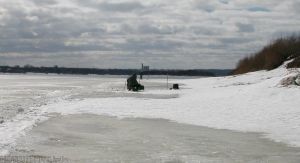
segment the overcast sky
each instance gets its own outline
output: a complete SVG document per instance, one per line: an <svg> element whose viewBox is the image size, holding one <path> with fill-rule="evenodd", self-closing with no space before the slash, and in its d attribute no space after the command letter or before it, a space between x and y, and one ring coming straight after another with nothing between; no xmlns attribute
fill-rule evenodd
<svg viewBox="0 0 300 163"><path fill-rule="evenodd" d="M153 68L182 68L186 69L203 68L233 68L239 59L258 50L272 39L294 33L300 33L300 0L0 0L0 65L21 65L28 64L50 66L56 65L70 67L126 68L139 68L141 61Z"/></svg>

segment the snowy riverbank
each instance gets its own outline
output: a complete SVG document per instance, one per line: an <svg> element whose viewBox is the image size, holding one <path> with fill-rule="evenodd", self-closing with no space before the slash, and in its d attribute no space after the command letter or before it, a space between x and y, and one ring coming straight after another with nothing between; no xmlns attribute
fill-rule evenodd
<svg viewBox="0 0 300 163"><path fill-rule="evenodd" d="M129 93L123 90L124 85L123 79L103 80L103 79L80 77L58 77L47 85L42 85L38 80L29 82L38 82L31 84L40 86L39 91L51 87L43 98L47 99L51 96L51 100L46 100L45 104L38 106L32 106L8 121L0 125L0 154L6 154L18 137L33 126L38 122L46 119L49 113L73 114L90 113L94 114L116 116L121 118L128 117L161 118L172 120L177 122L222 129L227 129L246 132L264 132L266 137L294 146L300 146L300 99L300 87L295 86L283 87L279 84L284 77L296 74L298 70L287 70L282 67L272 71L263 71L250 73L245 75L213 78L175 80L171 81L183 84L182 89L178 91L162 89L163 87L155 87L155 83L162 83L165 81L157 79L145 81L145 85L149 85L152 89L139 93ZM5 78L12 78L8 75L0 76L1 80L5 80ZM21 80L25 75L15 77L15 80ZM52 77L42 76L47 79ZM44 80L45 84L48 80ZM64 87L63 91L60 87Z"/></svg>
<svg viewBox="0 0 300 163"><path fill-rule="evenodd" d="M280 83L282 79L295 73L292 71L288 71L282 68L267 72L265 71L251 73L239 76L235 76L216 78L194 79L190 80L178 81L186 85L178 93L180 98L162 99L149 99L127 98L120 97L114 98L90 98L78 101L58 103L49 106L49 111L67 114L86 113L103 114L121 117L135 117L158 118L163 118L176 121L182 123L204 126L221 129L227 129L248 132L264 132L266 137L295 146L300 146L300 99L300 87L294 86L286 87L282 87ZM161 92L166 93L166 91Z"/></svg>

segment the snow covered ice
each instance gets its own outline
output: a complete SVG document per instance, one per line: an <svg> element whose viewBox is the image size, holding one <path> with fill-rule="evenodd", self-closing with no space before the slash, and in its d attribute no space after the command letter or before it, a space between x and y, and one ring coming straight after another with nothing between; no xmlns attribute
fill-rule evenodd
<svg viewBox="0 0 300 163"><path fill-rule="evenodd" d="M168 90L160 84L166 81L162 79L153 79L141 81L150 87L143 92L135 93L128 92L124 90L124 84L125 78L108 78L93 76L70 76L48 75L8 75L4 74L0 75L0 90L1 108L0 112L5 121L0 126L0 155L4 155L8 153L10 149L14 147L15 141L29 130L35 125L51 116L51 113L57 113L65 115L87 113L115 116L122 118L130 117L131 118L139 117L144 118L161 118L183 123L220 129L226 129L245 132L257 132L264 133L265 137L269 138L275 141L282 142L292 146L300 146L300 103L299 99L300 95L300 87L293 85L286 87L280 85L281 80L289 76L296 75L300 69L288 70L282 67L271 71L264 71L254 72L242 75L234 76L211 78L187 79L173 79L170 83L180 83L181 90ZM18 108L23 108L24 112L18 112Z"/></svg>

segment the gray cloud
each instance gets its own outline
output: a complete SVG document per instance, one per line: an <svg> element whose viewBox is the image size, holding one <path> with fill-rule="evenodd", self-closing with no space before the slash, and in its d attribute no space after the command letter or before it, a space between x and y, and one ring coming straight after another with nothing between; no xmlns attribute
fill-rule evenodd
<svg viewBox="0 0 300 163"><path fill-rule="evenodd" d="M57 1L55 0L31 0L37 5L52 5L57 4Z"/></svg>
<svg viewBox="0 0 300 163"><path fill-rule="evenodd" d="M209 13L213 12L218 8L221 3L223 4L227 4L223 2L225 1L221 1L213 0L209 1L199 0L200 1L196 1L195 4L196 8L197 8L204 11Z"/></svg>
<svg viewBox="0 0 300 163"><path fill-rule="evenodd" d="M144 7L141 3L137 2L124 2L116 3L102 2L104 3L99 4L99 8L103 10L114 12L118 11L121 12L128 12L136 10L143 9Z"/></svg>
<svg viewBox="0 0 300 163"><path fill-rule="evenodd" d="M261 6L252 6L247 8L248 11L257 12L270 12L270 10L265 7Z"/></svg>
<svg viewBox="0 0 300 163"><path fill-rule="evenodd" d="M115 12L131 12L137 10L141 10L145 8L145 6L141 3L137 1L119 2L104 1L92 0L84 0L86 1L77 0L77 2L79 5L83 5L87 7L94 8L104 11Z"/></svg>
<svg viewBox="0 0 300 163"><path fill-rule="evenodd" d="M280 0L269 1L249 0L251 1L227 0L194 0L190 1L174 0L166 0L162 1L152 0L147 1L135 0L62 0L58 1L54 0L0 0L0 64L18 64L23 65L30 62L37 65L60 65L70 66L74 65L86 67L92 66L97 67L122 67L131 68L142 62L157 68L232 68L238 60L244 56L252 53L276 37L300 31L299 1L295 0L280 1Z"/></svg>
<svg viewBox="0 0 300 163"><path fill-rule="evenodd" d="M255 32L255 29L253 25L251 24L236 23L237 28L238 26L239 32L243 32L250 33Z"/></svg>

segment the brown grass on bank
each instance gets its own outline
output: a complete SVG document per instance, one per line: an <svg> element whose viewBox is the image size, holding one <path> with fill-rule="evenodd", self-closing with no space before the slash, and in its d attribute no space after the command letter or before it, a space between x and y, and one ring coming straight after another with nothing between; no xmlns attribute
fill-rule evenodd
<svg viewBox="0 0 300 163"><path fill-rule="evenodd" d="M284 38L281 38L276 40L269 45L264 47L262 50L255 54L251 56L245 58L239 61L236 68L232 71L232 74L240 74L254 71L263 70L271 70L276 68L283 64L286 61L294 58L293 62L289 63L286 67L291 68L300 67L300 35L298 36L292 36Z"/></svg>

